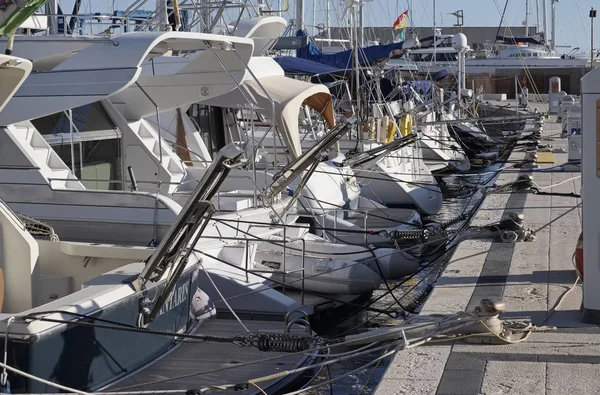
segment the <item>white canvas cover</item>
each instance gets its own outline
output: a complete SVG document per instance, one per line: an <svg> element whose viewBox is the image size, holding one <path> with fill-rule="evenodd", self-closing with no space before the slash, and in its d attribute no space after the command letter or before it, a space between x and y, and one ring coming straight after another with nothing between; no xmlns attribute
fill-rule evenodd
<svg viewBox="0 0 600 395"><path fill-rule="evenodd" d="M291 155L295 158L301 154L301 146L299 133L298 120L301 106L305 104L321 114L330 128L334 126L334 113L329 90L325 85L306 82L282 76L270 76L259 79L260 85L254 80L244 81L241 86L248 99L252 102L252 106L238 89L203 102L205 104L226 108L253 110L270 119L274 116L270 98L274 101L275 123Z"/></svg>

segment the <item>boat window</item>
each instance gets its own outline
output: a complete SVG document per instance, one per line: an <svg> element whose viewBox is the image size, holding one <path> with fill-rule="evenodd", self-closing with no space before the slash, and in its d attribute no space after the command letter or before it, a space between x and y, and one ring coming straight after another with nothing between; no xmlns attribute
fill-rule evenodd
<svg viewBox="0 0 600 395"><path fill-rule="evenodd" d="M72 109L73 123L73 147L71 147L70 121L68 115L63 112L37 119L32 121L33 124L69 168L75 168L75 174L78 178L98 181L84 181L85 188L96 189L107 189L116 190L123 189L123 185L116 183L109 183L108 180L118 180L122 179L121 168L121 133L111 120L100 103L95 103ZM72 167L72 157L75 161Z"/></svg>
<svg viewBox="0 0 600 395"><path fill-rule="evenodd" d="M449 61L456 61L458 58L456 54L454 53L436 53L436 61L446 62Z"/></svg>
<svg viewBox="0 0 600 395"><path fill-rule="evenodd" d="M443 39L439 45L441 47L452 47L452 37L448 37L444 39Z"/></svg>
<svg viewBox="0 0 600 395"><path fill-rule="evenodd" d="M77 133L107 131L112 134L111 138L120 137L120 133L100 103L95 103L79 107L72 110L73 116L74 132ZM61 112L31 121L42 135L49 135L66 134L70 133L70 125L69 118L65 112Z"/></svg>
<svg viewBox="0 0 600 395"><path fill-rule="evenodd" d="M433 36L430 36L420 40L421 46L421 48L425 48L432 47L433 45Z"/></svg>

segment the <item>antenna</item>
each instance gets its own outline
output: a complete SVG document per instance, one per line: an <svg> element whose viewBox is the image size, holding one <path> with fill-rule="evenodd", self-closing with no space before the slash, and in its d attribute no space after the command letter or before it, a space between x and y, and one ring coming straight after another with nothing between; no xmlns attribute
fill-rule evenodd
<svg viewBox="0 0 600 395"><path fill-rule="evenodd" d="M459 27L459 28L463 26L464 22L463 10L458 10L450 14L454 16L458 19L457 20L456 24L454 24L455 27Z"/></svg>

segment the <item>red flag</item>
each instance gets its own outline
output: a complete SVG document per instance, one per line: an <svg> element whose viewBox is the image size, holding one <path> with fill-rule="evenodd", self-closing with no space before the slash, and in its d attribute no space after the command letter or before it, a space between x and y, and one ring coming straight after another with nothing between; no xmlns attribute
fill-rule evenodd
<svg viewBox="0 0 600 395"><path fill-rule="evenodd" d="M406 10L397 18L392 27L396 30L405 28L407 26L408 16L408 10Z"/></svg>

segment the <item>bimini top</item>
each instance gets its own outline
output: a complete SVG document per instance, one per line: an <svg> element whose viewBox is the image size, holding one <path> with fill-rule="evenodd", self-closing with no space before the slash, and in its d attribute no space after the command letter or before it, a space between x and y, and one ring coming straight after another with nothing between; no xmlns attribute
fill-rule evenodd
<svg viewBox="0 0 600 395"><path fill-rule="evenodd" d="M300 112L300 107L305 104L320 113L331 129L335 124L333 107L329 90L325 85L306 82L279 75L267 76L259 79L260 85L254 80L246 80L241 86L245 93L252 103L252 107L238 89L204 102L206 104L226 108L253 109L265 117L272 118L273 109L270 98L274 102L275 121L279 131L292 156L296 159L301 153L301 145L298 127L298 119Z"/></svg>
<svg viewBox="0 0 600 395"><path fill-rule="evenodd" d="M248 60L254 51L252 39L199 33L177 32L134 32L108 38L91 40L88 45L81 45L82 40L69 37L54 38L62 45L54 45L46 40L30 36L28 40L20 40L15 47L15 51L34 53L36 49L43 51L43 57L34 62L53 59L52 67L43 71L32 73L0 114L0 126L41 117L102 100L125 90L137 82L151 94L158 89L162 89L165 85L175 89L179 83L160 81L155 88L153 79L141 75L143 64L162 58L173 58L178 61L180 56L168 56L173 53L210 53L211 56L200 57L203 62L188 62L176 74L188 76L183 86L188 86L190 79L195 77L197 72L218 72L227 76L220 62L234 63L240 71L238 78L242 78L244 66L238 58ZM219 53L220 60L212 55L213 51ZM53 47L60 56L53 56ZM198 88L194 95L201 97ZM65 50L71 45L72 51ZM207 94L214 94L214 89Z"/></svg>
<svg viewBox="0 0 600 395"><path fill-rule="evenodd" d="M0 54L0 113L21 85L29 75L32 69L32 63L28 60L11 56Z"/></svg>

